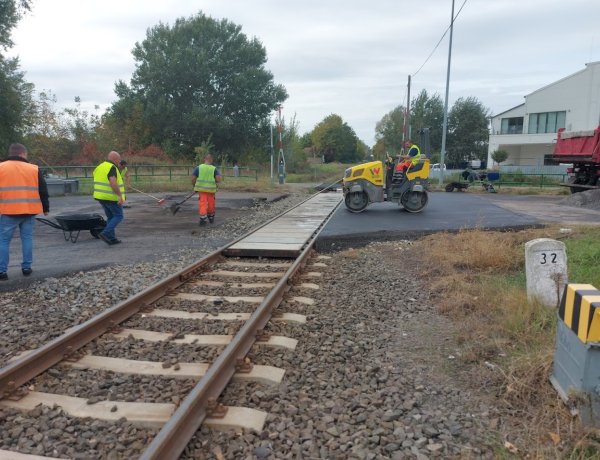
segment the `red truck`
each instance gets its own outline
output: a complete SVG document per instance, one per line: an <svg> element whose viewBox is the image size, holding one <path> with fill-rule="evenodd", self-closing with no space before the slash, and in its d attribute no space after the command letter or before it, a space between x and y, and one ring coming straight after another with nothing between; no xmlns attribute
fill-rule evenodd
<svg viewBox="0 0 600 460"><path fill-rule="evenodd" d="M573 167L567 168L567 173L569 173L569 186L572 194L590 189L600 188L600 125L596 129L588 131L580 131L566 132L564 128L559 130L557 140L552 158L555 163L572 163Z"/></svg>

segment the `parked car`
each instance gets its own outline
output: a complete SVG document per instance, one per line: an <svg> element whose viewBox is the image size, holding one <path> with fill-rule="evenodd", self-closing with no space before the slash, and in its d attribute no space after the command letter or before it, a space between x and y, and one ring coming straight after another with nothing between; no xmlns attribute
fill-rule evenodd
<svg viewBox="0 0 600 460"><path fill-rule="evenodd" d="M431 166L431 170L435 171L439 171L441 169L440 167L440 163L436 163ZM446 170L446 166L444 163L443 168L444 172Z"/></svg>

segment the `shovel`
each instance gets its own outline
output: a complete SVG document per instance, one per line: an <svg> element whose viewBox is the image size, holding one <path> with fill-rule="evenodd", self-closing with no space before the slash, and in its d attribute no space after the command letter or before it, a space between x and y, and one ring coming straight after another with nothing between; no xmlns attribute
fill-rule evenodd
<svg viewBox="0 0 600 460"><path fill-rule="evenodd" d="M184 203L193 196L195 195L196 191L193 191L192 193L185 197L182 201L175 203L169 207L169 209L172 213L174 215L179 211L182 204Z"/></svg>
<svg viewBox="0 0 600 460"><path fill-rule="evenodd" d="M164 203L165 201L165 199L160 199L152 195L130 186L131 187L128 187L137 192L147 196L155 200L160 204Z"/></svg>

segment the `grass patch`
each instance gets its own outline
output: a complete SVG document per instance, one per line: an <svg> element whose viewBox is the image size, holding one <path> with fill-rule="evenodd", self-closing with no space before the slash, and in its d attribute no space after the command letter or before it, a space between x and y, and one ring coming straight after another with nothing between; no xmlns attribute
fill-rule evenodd
<svg viewBox="0 0 600 460"><path fill-rule="evenodd" d="M463 375L474 387L485 389L497 398L501 419L498 429L498 437L511 442L519 451L517 457L499 446L498 458L538 458L600 459L600 436L582 427L577 419L572 417L549 382L554 353L557 318L555 310L527 300L524 267L524 243L535 238L551 238L564 241L567 249L569 282L590 283L600 288L600 227L572 226L572 232L564 235L557 226L517 232L485 232L481 230L463 231L453 234L430 235L416 242L412 247L421 254L424 265L420 271L431 287L439 311L454 321L458 328L457 338L461 346L461 357L466 369Z"/></svg>

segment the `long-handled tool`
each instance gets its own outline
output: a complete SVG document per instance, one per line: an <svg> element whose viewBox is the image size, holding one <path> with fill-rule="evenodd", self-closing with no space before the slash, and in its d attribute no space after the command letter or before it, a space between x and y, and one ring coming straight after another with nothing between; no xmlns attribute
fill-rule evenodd
<svg viewBox="0 0 600 460"><path fill-rule="evenodd" d="M150 197L157 201L160 205L161 204L165 202L165 199L160 199L152 195L135 188L135 187L130 186L128 187L137 192Z"/></svg>
<svg viewBox="0 0 600 460"><path fill-rule="evenodd" d="M175 215L180 209L181 205L191 198L191 197L195 195L196 191L193 191L192 193L187 196L181 201L173 204L169 208L173 215Z"/></svg>

